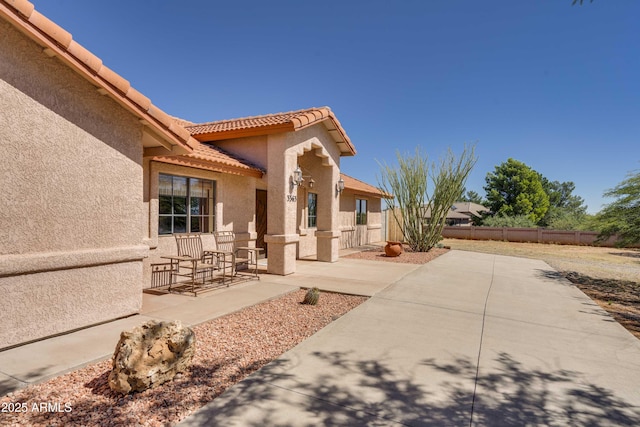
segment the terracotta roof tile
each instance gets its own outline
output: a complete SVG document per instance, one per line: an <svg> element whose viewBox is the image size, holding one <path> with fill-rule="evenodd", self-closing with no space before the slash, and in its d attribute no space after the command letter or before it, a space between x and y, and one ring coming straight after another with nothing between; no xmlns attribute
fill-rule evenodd
<svg viewBox="0 0 640 427"><path fill-rule="evenodd" d="M17 10L25 19L29 19L35 8L33 4L28 1L24 0L7 0L7 4Z"/></svg>
<svg viewBox="0 0 640 427"><path fill-rule="evenodd" d="M122 95L126 95L131 87L129 81L120 76L112 70L103 64L102 66L98 71L98 75L107 82ZM132 98L131 99L135 101L136 101Z"/></svg>
<svg viewBox="0 0 640 427"><path fill-rule="evenodd" d="M374 186L352 177L345 174L341 172L341 176L345 183L345 189L348 189L354 192L384 198L391 197Z"/></svg>
<svg viewBox="0 0 640 427"><path fill-rule="evenodd" d="M72 35L36 10L34 10L29 17L28 20L31 24L59 44L62 48L67 49L72 39Z"/></svg>
<svg viewBox="0 0 640 427"><path fill-rule="evenodd" d="M178 117L173 116L172 119L173 117L174 122L183 127L191 126L195 125L195 123Z"/></svg>
<svg viewBox="0 0 640 427"><path fill-rule="evenodd" d="M69 53L70 53L85 64L87 67L95 73L98 73L102 67L102 60L93 54L81 45L74 40L71 40L68 49Z"/></svg>
<svg viewBox="0 0 640 427"><path fill-rule="evenodd" d="M210 141L235 138L290 131L295 131L323 122L334 139L341 146L341 150L344 155L354 155L356 151L345 131L329 107L320 107L301 110L264 115L239 118L195 124L184 124L195 138L202 141L206 140Z"/></svg>
<svg viewBox="0 0 640 427"><path fill-rule="evenodd" d="M186 152L192 151L192 147L196 142L189 133L181 130L171 117L153 105L149 99L131 87L128 81L102 64L102 60L73 40L71 34L37 11L31 3L25 0L0 0L0 16L4 17L19 30L50 52L50 56L59 56L62 61L113 98L130 111L145 121L163 137Z"/></svg>
<svg viewBox="0 0 640 427"><path fill-rule="evenodd" d="M211 170L245 176L262 177L265 171L261 168L216 146L205 143L201 143L196 141L194 151L190 154L182 156L157 156L152 159L157 161L185 166Z"/></svg>
<svg viewBox="0 0 640 427"><path fill-rule="evenodd" d="M280 125L291 124L293 130L307 125L316 121L329 117L328 113L330 110L326 107L302 110L263 115L246 117L216 121L190 125L186 126L190 131L194 135L205 133L221 132L233 130L264 127L276 125Z"/></svg>

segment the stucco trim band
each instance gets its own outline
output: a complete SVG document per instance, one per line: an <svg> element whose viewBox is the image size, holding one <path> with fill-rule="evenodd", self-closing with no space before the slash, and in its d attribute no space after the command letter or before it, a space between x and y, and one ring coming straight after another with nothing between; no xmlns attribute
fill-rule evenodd
<svg viewBox="0 0 640 427"><path fill-rule="evenodd" d="M147 257L149 252L149 247L145 245L71 251L49 252L42 253L7 255L0 256L0 277L68 269L135 261L139 261Z"/></svg>
<svg viewBox="0 0 640 427"><path fill-rule="evenodd" d="M285 244L295 243L299 241L299 234L287 234L285 235L265 235L264 240L266 243Z"/></svg>
<svg viewBox="0 0 640 427"><path fill-rule="evenodd" d="M341 231L339 230L330 230L326 231L316 231L314 235L318 238L337 238L341 236Z"/></svg>

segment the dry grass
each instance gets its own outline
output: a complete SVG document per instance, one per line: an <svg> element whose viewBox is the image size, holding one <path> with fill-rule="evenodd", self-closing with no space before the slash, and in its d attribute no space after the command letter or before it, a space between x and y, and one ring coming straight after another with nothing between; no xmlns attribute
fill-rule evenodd
<svg viewBox="0 0 640 427"><path fill-rule="evenodd" d="M582 290L604 309L614 316L617 321L638 338L640 338L640 250L582 246L506 242L498 241L481 241L450 239L445 239L442 243L453 249L531 258L543 260Z"/></svg>

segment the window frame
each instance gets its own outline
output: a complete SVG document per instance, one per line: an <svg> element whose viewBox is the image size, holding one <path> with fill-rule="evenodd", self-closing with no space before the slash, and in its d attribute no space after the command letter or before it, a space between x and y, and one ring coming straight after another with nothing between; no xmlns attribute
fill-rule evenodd
<svg viewBox="0 0 640 427"><path fill-rule="evenodd" d="M317 228L317 205L318 193L308 192L307 199L307 228ZM313 198L313 203L312 201Z"/></svg>
<svg viewBox="0 0 640 427"><path fill-rule="evenodd" d="M211 179L189 176L177 175L166 173L159 173L158 178L158 221L157 223L159 236L169 236L179 233L209 233L215 231L217 181ZM171 198L170 202L171 209L171 213L162 213L163 197L168 197L168 195L161 195L161 183L164 178L171 178ZM205 191L209 187L211 195L203 197L194 196L198 181L204 182ZM176 195L175 183L184 180L184 184L186 188L186 196ZM180 230L176 232L176 218L184 218L184 231ZM169 222L170 226L170 231L163 232L162 220L167 218L171 218ZM176 212L176 198L184 198L183 207L180 212ZM193 220L200 217L199 226L200 230L192 231L193 227ZM202 225L208 223L205 230ZM201 212L196 213L194 209Z"/></svg>
<svg viewBox="0 0 640 427"><path fill-rule="evenodd" d="M364 199L356 198L356 225L368 225L368 200ZM364 210L362 209L364 205Z"/></svg>

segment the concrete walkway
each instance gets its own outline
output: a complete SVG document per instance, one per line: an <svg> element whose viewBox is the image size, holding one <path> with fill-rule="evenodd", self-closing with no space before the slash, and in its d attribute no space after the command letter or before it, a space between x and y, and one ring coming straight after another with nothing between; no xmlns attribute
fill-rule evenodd
<svg viewBox="0 0 640 427"><path fill-rule="evenodd" d="M408 273L369 300L235 386L183 422L183 426L223 425L228 426L392 425L433 426L613 425L640 426L640 342L618 324L605 312L542 261L467 252L452 251ZM342 268L339 263L322 270L330 274ZM361 279L359 270L350 277Z"/></svg>
<svg viewBox="0 0 640 427"><path fill-rule="evenodd" d="M414 270L419 266L396 264L389 266L385 263L357 260L341 259L338 263L330 264L313 261L298 261L296 274L284 277L261 273L260 280L251 280L225 288L201 293L197 297L174 294L143 294L143 305L141 314L25 345L0 352L0 396L25 387L111 357L122 331L131 329L149 320L180 320L184 325L191 326L216 318L305 287L315 286L326 290L370 296L383 289L409 272Z"/></svg>

